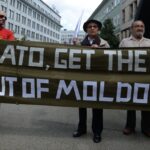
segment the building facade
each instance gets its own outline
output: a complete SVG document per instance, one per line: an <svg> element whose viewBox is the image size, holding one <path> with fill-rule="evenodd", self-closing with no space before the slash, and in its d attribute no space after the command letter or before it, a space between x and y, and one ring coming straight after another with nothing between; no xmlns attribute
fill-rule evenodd
<svg viewBox="0 0 150 150"><path fill-rule="evenodd" d="M95 19L101 21L102 23L107 19L109 18L112 19L113 23L115 27L115 33L118 37L119 39L120 35L121 19L121 1L123 0L103 0L101 3L93 13L90 17L90 19Z"/></svg>
<svg viewBox="0 0 150 150"><path fill-rule="evenodd" d="M76 32L72 30L68 30L64 29L65 30L61 30L61 43L64 44L73 44L74 32ZM84 38L86 34L84 31L79 31L77 38L80 43Z"/></svg>
<svg viewBox="0 0 150 150"><path fill-rule="evenodd" d="M101 3L93 13L90 17L90 19L96 19L102 22L103 22L108 18L112 19L113 23L115 27L115 33L120 40L124 38L129 36L130 32L130 28L131 24L132 23L136 13L137 7L139 3L140 0L103 0Z"/></svg>
<svg viewBox="0 0 150 150"><path fill-rule="evenodd" d="M41 0L0 0L0 9L6 12L7 16L6 28L7 28L14 32L16 39L22 39L36 41L59 43L60 41L60 33L61 25L60 23L61 17L56 9L53 9L46 4Z"/></svg>
<svg viewBox="0 0 150 150"><path fill-rule="evenodd" d="M122 0L121 9L121 14L122 14L121 18L122 16L121 21L121 37L124 38L129 36L130 34L130 27L135 17L137 8L140 1L141 0Z"/></svg>

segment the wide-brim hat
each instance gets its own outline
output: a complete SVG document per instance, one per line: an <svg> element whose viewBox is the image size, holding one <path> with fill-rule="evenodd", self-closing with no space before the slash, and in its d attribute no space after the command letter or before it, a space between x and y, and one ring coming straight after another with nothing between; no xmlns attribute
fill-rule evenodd
<svg viewBox="0 0 150 150"><path fill-rule="evenodd" d="M83 25L83 28L86 33L87 31L87 27L89 23L93 23L97 24L97 25L99 29L99 31L102 27L102 23L99 21L92 19L91 20L87 20Z"/></svg>
<svg viewBox="0 0 150 150"><path fill-rule="evenodd" d="M4 16L5 18L6 19L7 19L6 14L4 11L0 11L0 16Z"/></svg>

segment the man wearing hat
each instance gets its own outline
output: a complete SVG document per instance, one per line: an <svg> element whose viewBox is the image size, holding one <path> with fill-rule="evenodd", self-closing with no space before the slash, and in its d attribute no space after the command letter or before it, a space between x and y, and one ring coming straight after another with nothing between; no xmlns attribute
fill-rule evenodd
<svg viewBox="0 0 150 150"><path fill-rule="evenodd" d="M0 12L0 40L14 40L15 39L14 36L13 32L5 28L5 23L7 19L5 12L1 11Z"/></svg>
<svg viewBox="0 0 150 150"><path fill-rule="evenodd" d="M82 40L81 45L85 46L89 46L93 48L109 48L109 44L103 39L98 36L100 35L98 35L102 27L102 23L96 20L89 20L84 23L83 28L84 30L87 34L83 41ZM93 108L92 111L93 116L92 119L92 126L93 136L93 140L95 143L99 143L101 140L101 134L103 127L103 110L101 109L97 109ZM86 134L87 130L87 124L86 126L87 116L87 112L86 108L79 108L79 122L77 130L73 133L73 137L79 137L85 134ZM101 50L99 49L98 49L96 50Z"/></svg>

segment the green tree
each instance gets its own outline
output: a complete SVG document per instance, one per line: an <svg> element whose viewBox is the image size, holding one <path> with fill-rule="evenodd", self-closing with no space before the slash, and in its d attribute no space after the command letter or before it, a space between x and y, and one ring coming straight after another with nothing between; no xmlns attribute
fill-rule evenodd
<svg viewBox="0 0 150 150"><path fill-rule="evenodd" d="M113 24L111 19L106 19L103 24L103 28L102 28L100 36L104 39L107 40L111 48L118 48L119 42L119 40L114 33L115 28Z"/></svg>

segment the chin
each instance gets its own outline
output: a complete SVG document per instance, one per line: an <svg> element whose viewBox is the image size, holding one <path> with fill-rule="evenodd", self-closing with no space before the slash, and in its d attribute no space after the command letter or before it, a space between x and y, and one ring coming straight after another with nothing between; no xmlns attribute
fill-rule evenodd
<svg viewBox="0 0 150 150"><path fill-rule="evenodd" d="M90 36L97 36L97 34L90 34Z"/></svg>

